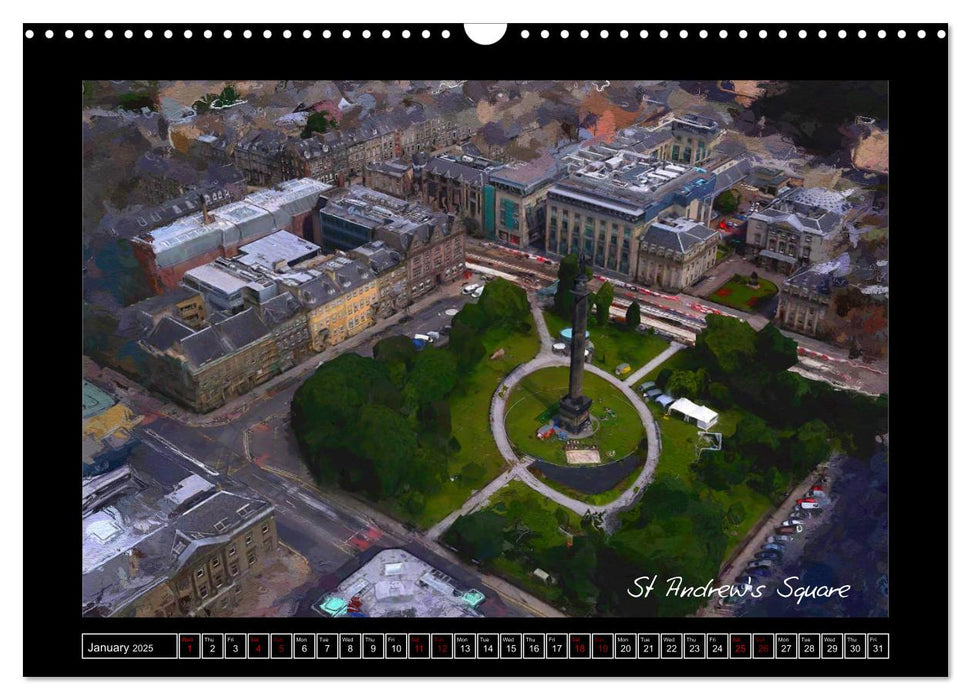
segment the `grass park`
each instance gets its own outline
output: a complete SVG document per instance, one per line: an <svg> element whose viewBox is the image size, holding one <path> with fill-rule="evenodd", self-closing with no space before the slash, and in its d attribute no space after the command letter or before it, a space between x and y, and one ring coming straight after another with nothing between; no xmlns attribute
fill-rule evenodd
<svg viewBox="0 0 971 700"><path fill-rule="evenodd" d="M518 451L554 464L566 466L565 443L555 437L541 439L536 436L537 430L555 415L559 399L568 392L569 380L569 367L544 367L527 376L513 388L507 400L506 429L510 441ZM603 463L620 459L634 451L646 434L637 411L619 390L603 378L588 372L584 374L583 393L593 400L590 412L599 424L598 432L581 442L597 445Z"/></svg>
<svg viewBox="0 0 971 700"><path fill-rule="evenodd" d="M759 278L757 286L749 285L747 279L737 275L707 298L711 301L741 311L750 312L758 307L765 301L777 294L778 288L776 284L767 279Z"/></svg>
<svg viewBox="0 0 971 700"><path fill-rule="evenodd" d="M612 321L603 326L589 324L588 329L594 348L593 364L607 371L613 372L620 363L629 363L634 372L667 348L668 342L659 336L649 333L638 332ZM544 316L550 333L555 343L559 338L559 333L564 329L570 327L570 323L549 311L544 311Z"/></svg>
<svg viewBox="0 0 971 700"><path fill-rule="evenodd" d="M486 332L482 339L486 349L486 357L468 374L463 377L448 399L453 417L452 431L461 446L460 450L449 458L448 469L451 478L438 493L427 496L424 510L417 520L419 526L425 528L432 526L460 506L477 490L498 476L504 463L490 430L489 415L492 396L504 377L516 366L529 360L537 353L539 345L538 335L534 326L530 333L523 334L498 328ZM470 481L467 470L463 476L463 468L470 464L477 464L483 468L482 476ZM505 350L503 356L492 361L488 358L499 349Z"/></svg>

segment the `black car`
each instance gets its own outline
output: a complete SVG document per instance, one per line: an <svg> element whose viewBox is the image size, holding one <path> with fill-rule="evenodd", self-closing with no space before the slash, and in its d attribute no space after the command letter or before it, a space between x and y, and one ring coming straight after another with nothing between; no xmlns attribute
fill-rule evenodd
<svg viewBox="0 0 971 700"><path fill-rule="evenodd" d="M760 561L765 560L777 561L782 558L782 553L777 551L767 550L760 550L756 555L756 559Z"/></svg>

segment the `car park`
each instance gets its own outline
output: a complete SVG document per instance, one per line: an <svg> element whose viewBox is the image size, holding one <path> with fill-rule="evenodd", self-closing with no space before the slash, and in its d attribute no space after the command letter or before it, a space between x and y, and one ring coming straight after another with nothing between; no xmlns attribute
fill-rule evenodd
<svg viewBox="0 0 971 700"><path fill-rule="evenodd" d="M462 293L468 295L474 294L476 291L482 287L482 285L478 283L472 283L465 285L462 289Z"/></svg>
<svg viewBox="0 0 971 700"><path fill-rule="evenodd" d="M822 504L818 502L814 501L812 502L803 502L799 504L801 509L807 511L818 510L822 509Z"/></svg>
<svg viewBox="0 0 971 700"><path fill-rule="evenodd" d="M768 551L772 551L785 552L785 545L778 543L770 543L763 546L762 549Z"/></svg>
<svg viewBox="0 0 971 700"><path fill-rule="evenodd" d="M782 527L805 525L804 521L794 518L781 522Z"/></svg>
<svg viewBox="0 0 971 700"><path fill-rule="evenodd" d="M772 535L767 538L767 543L787 543L793 540L790 535Z"/></svg>

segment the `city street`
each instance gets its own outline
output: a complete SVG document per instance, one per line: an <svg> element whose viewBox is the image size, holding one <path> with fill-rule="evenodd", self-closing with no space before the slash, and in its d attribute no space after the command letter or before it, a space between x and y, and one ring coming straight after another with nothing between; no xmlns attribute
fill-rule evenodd
<svg viewBox="0 0 971 700"><path fill-rule="evenodd" d="M289 426L290 405L294 392L320 363L346 351L371 356L375 342L384 337L439 331L470 298L460 292L467 280L460 280L437 294L421 300L406 311L380 323L347 342L318 355L215 412L201 416L180 409L116 373L85 361L84 374L112 387L113 393L145 417L134 432L153 448L179 455L188 468L227 491L244 484L274 505L280 543L308 561L314 583L308 591L294 591L294 595L315 598L324 592L320 586L332 585L335 572L342 571L374 547L386 548L406 545L433 553L445 571L457 579L475 582L489 597L483 613L504 616L559 615L556 610L498 578L482 576L438 544L413 532L349 494L336 490L324 492L313 483ZM298 610L305 614L310 603L301 599Z"/></svg>

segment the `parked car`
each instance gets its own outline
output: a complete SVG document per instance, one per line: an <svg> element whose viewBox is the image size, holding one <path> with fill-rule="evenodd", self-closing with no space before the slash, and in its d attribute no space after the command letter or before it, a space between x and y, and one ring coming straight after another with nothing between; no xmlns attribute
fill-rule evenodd
<svg viewBox="0 0 971 700"><path fill-rule="evenodd" d="M449 335L451 330L451 326L449 325L444 325L440 330L440 334L444 336L445 336Z"/></svg>
<svg viewBox="0 0 971 700"><path fill-rule="evenodd" d="M481 297L483 292L484 286L480 286L474 290L471 294L472 298L473 298L477 299Z"/></svg>
<svg viewBox="0 0 971 700"><path fill-rule="evenodd" d="M462 289L462 294L473 294L476 290L480 289L483 285L476 283L472 283L465 285Z"/></svg>
<svg viewBox="0 0 971 700"><path fill-rule="evenodd" d="M786 548L784 544L778 543L770 543L763 546L762 549L768 551L773 551L784 552Z"/></svg>
<svg viewBox="0 0 971 700"><path fill-rule="evenodd" d="M791 535L797 533L802 532L802 526L799 526L798 529L794 526L780 526L775 528L776 534L781 535Z"/></svg>
<svg viewBox="0 0 971 700"><path fill-rule="evenodd" d="M766 550L762 550L756 554L756 561L763 561L767 560L776 561L780 560L782 557L782 553L777 551Z"/></svg>
<svg viewBox="0 0 971 700"><path fill-rule="evenodd" d="M757 565L755 567L746 570L746 573L754 577L765 577L771 575L771 568L763 563L752 562Z"/></svg>
<svg viewBox="0 0 971 700"><path fill-rule="evenodd" d="M435 331L429 331L424 335L426 335L433 341L437 341L439 340L441 336L439 332Z"/></svg>
<svg viewBox="0 0 971 700"><path fill-rule="evenodd" d="M793 540L790 535L772 535L767 538L767 543L787 543Z"/></svg>
<svg viewBox="0 0 971 700"><path fill-rule="evenodd" d="M814 500L809 501L804 501L799 503L801 509L808 511L817 510L822 509L822 504Z"/></svg>
<svg viewBox="0 0 971 700"><path fill-rule="evenodd" d="M794 518L790 518L792 519L786 520L781 523L782 527L801 526L805 524L803 520L798 519Z"/></svg>

